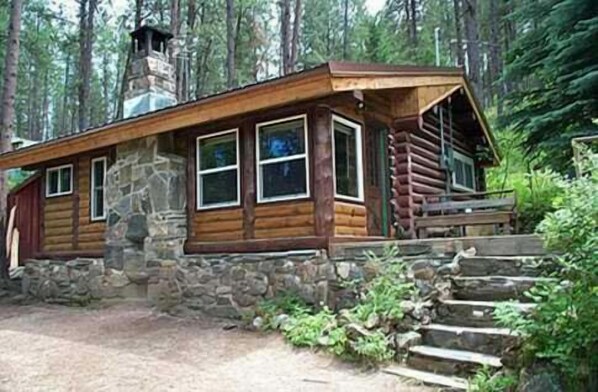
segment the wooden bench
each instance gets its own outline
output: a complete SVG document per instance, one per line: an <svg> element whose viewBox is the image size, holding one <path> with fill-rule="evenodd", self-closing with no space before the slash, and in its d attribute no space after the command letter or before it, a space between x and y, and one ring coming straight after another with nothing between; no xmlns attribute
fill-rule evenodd
<svg viewBox="0 0 598 392"><path fill-rule="evenodd" d="M428 228L443 228L458 227L464 230L465 226L488 225L494 225L495 235L498 227L503 233L508 234L517 226L516 211L516 193L512 190L491 192L458 194L434 195L424 195L422 207L422 216L415 219L415 228L419 238L426 238ZM431 203L431 199L439 200ZM503 197L489 197L498 195Z"/></svg>

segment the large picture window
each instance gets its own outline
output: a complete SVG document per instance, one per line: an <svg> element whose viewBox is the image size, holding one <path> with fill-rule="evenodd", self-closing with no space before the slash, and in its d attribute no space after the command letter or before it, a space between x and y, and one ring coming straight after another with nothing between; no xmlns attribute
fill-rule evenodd
<svg viewBox="0 0 598 392"><path fill-rule="evenodd" d="M73 184L73 165L71 164L63 165L46 169L46 197L52 197L72 194Z"/></svg>
<svg viewBox="0 0 598 392"><path fill-rule="evenodd" d="M338 116L334 116L332 121L334 141L333 140L334 156L335 190L336 197L357 201L363 201L364 197L363 184L362 149L361 130L361 126Z"/></svg>
<svg viewBox="0 0 598 392"><path fill-rule="evenodd" d="M91 197L91 207L90 205L91 220L102 220L106 218L105 203L105 187L107 163L106 157L91 159L91 187L90 191Z"/></svg>
<svg viewBox="0 0 598 392"><path fill-rule="evenodd" d="M197 137L197 209L204 209L240 205L240 197L239 158L238 130L235 129L205 136Z"/></svg>
<svg viewBox="0 0 598 392"><path fill-rule="evenodd" d="M308 168L307 127L305 114L297 117L288 118L257 125L257 168L258 190L258 202L294 199L309 196L308 184L309 180Z"/></svg>
<svg viewBox="0 0 598 392"><path fill-rule="evenodd" d="M473 159L458 152L454 151L453 183L455 187L470 191L475 191L475 168Z"/></svg>

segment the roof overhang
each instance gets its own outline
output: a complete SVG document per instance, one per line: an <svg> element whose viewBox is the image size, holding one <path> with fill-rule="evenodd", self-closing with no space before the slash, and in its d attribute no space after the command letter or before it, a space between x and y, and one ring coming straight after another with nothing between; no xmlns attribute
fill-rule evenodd
<svg viewBox="0 0 598 392"><path fill-rule="evenodd" d="M498 157L489 128L472 94L461 69L450 68L402 67L397 66L356 64L331 62L312 69L215 95L129 119L123 120L12 152L0 155L0 169L37 165L48 161L115 145L131 140L199 125L229 117L349 91L367 90L396 89L429 86L447 86L464 88L474 108L497 159ZM446 90L440 89L440 95L447 94Z"/></svg>

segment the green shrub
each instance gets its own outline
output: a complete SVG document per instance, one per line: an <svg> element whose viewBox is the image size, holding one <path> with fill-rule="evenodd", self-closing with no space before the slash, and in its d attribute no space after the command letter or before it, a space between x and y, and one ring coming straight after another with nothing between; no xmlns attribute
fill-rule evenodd
<svg viewBox="0 0 598 392"><path fill-rule="evenodd" d="M503 392L509 390L509 388L514 387L517 383L516 378L510 375L505 375L501 373L496 373L487 367L484 367L477 372L473 377L469 379L469 383L468 392Z"/></svg>
<svg viewBox="0 0 598 392"><path fill-rule="evenodd" d="M388 335L391 326L403 318L400 305L403 300L411 298L415 292L413 284L407 279L407 266L398 256L398 250L394 247L386 249L383 256L379 258L369 253L367 264L370 269L378 273L369 283L361 280L350 281L347 286L356 292L359 301L353 308L345 309L339 316L326 308L314 313L299 300L291 295L261 302L257 314L264 318L264 327L273 328L272 319L283 312L291 316L281 329L283 334L291 344L302 347L321 348L346 359L359 360L371 364L386 361L392 358L394 354L391 344L391 339Z"/></svg>
<svg viewBox="0 0 598 392"><path fill-rule="evenodd" d="M582 166L588 176L570 181L563 180L565 192L556 204L557 210L548 214L538 227L538 231L542 236L548 249L558 254L557 263L559 270L555 275L562 283L548 283L536 286L526 294L539 305L529 316L521 315L508 305L497 308L496 317L501 324L518 331L524 336L523 364L525 365L537 358L547 359L558 366L563 372L572 387L587 384L590 375L598 373L598 192L598 154L588 154L583 159Z"/></svg>
<svg viewBox="0 0 598 392"><path fill-rule="evenodd" d="M307 315L308 314L313 313L313 309L300 297L296 293L284 292L273 298L260 301L255 311L250 316L251 320L256 316L262 317L263 321L262 330L268 330L275 329L273 322L276 316L283 314L291 316Z"/></svg>
<svg viewBox="0 0 598 392"><path fill-rule="evenodd" d="M488 169L486 177L486 183L488 191L500 191L512 189L516 191L517 201L517 212L520 233L533 233L546 214L555 210L554 203L563 193L562 183L559 174L549 169L538 170L533 168L534 163L526 157L521 146L522 140L520 135L507 130L499 133L498 138L499 144L504 155L499 167Z"/></svg>

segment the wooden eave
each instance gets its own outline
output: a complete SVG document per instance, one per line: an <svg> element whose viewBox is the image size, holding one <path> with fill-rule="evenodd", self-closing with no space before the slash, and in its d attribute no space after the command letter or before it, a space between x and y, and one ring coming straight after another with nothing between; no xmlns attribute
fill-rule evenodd
<svg viewBox="0 0 598 392"><path fill-rule="evenodd" d="M411 67L330 62L319 67L204 98L95 128L79 133L0 155L0 169L40 165L44 162L119 144L131 140L194 126L246 113L318 98L348 91L356 91L410 88L414 87L456 85L464 87L491 145L496 157L498 156L484 118L467 85L461 69L451 68Z"/></svg>

